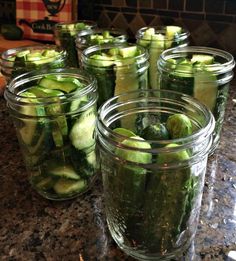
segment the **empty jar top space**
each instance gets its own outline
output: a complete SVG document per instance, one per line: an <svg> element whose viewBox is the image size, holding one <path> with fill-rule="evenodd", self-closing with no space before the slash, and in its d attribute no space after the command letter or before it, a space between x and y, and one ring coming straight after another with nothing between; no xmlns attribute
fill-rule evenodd
<svg viewBox="0 0 236 261"><path fill-rule="evenodd" d="M106 102L100 107L97 124L97 129L99 140L102 146L108 150L112 150L112 148L122 147L122 141L125 139L135 139L135 137L127 137L114 131L115 128L125 128L137 134L142 130L145 125L160 123L164 123L169 116L178 113L184 114L189 117L192 123L194 130L192 134L183 138L159 140L138 140L138 143L147 142L152 146L149 149L144 147L138 148L133 147L126 144L123 148L131 151L138 150L155 154L161 153L168 154L180 151L191 150L192 154L191 158L187 161L200 161L209 151L212 141L212 134L215 125L214 118L209 110L195 99L187 95L176 92L164 90L159 91L157 90L138 90L140 91L129 92L112 98ZM175 162L172 164L168 164L168 167L176 167L176 164L183 164L180 162ZM173 147L167 146L174 143L179 145ZM166 165L161 167L167 167Z"/></svg>

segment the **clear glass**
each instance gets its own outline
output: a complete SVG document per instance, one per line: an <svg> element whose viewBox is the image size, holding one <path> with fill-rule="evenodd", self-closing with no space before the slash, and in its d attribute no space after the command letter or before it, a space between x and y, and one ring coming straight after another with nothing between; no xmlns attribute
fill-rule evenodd
<svg viewBox="0 0 236 261"><path fill-rule="evenodd" d="M54 45L35 45L31 46L26 46L9 49L3 52L0 57L0 65L2 74L5 78L8 83L12 78L13 78L21 74L32 71L32 70L49 69L64 68L67 64L67 55L66 51Z"/></svg>
<svg viewBox="0 0 236 261"><path fill-rule="evenodd" d="M235 63L233 56L225 51L209 47L189 46L188 47L174 48L164 51L160 57L158 64L158 68L160 72L160 88L182 92L195 97L209 108L215 117L216 125L214 133L214 139L212 147L212 152L215 150L220 141L220 135L224 118L225 108L228 96L229 84L233 77L233 70ZM179 62L189 60L193 55L197 55L197 57L205 57L206 55L214 58L214 64L206 64L198 65L196 62L196 66L192 68L187 64L185 63L175 66Z"/></svg>
<svg viewBox="0 0 236 261"><path fill-rule="evenodd" d="M180 27L172 26L157 26L153 27L144 27L138 30L136 34L137 45L138 44L144 47L148 50L149 56L149 62L148 79L149 87L153 89L159 88L159 76L157 68L157 61L160 55L163 51L172 47L181 46L187 46L189 41L188 42L189 32L185 29ZM177 31L173 29L167 34L167 27L171 29L172 28L176 28L182 30L179 32L174 32ZM146 34L147 30L151 30L153 29L153 35Z"/></svg>
<svg viewBox="0 0 236 261"><path fill-rule="evenodd" d="M107 43L124 43L126 42L128 38L127 34L124 30L115 28L95 28L93 29L83 30L78 33L76 40L76 46L79 63L81 63L81 58L83 50L91 46L100 44L99 45Z"/></svg>
<svg viewBox="0 0 236 261"><path fill-rule="evenodd" d="M124 92L130 91L138 89L147 89L147 80L148 58L148 54L146 50L142 47L135 44L105 44L100 46L98 45L89 47L84 50L82 54L81 60L83 69L84 69L95 76L97 80L99 97L98 102L98 107L104 102L115 95L118 95ZM131 57L124 58L119 55L110 56L109 59L105 57L109 53L126 47L137 48L137 54Z"/></svg>
<svg viewBox="0 0 236 261"><path fill-rule="evenodd" d="M129 255L140 260L166 260L179 257L188 248L194 237L197 228L204 182L208 154L212 141L212 134L214 127L214 117L208 109L190 96L175 92L152 90L140 90L114 97L102 105L99 110L96 128L97 138L97 147L100 169L103 179L104 196L107 221L111 235L121 249ZM131 130L137 135L145 126L160 122L164 123L167 117L176 113L182 113L189 117L194 127L194 133L184 138L169 140L141 140L134 136L128 137L114 131L115 128L125 128ZM143 143L142 146L133 146L134 142ZM128 160L121 155L128 155Z"/></svg>
<svg viewBox="0 0 236 261"><path fill-rule="evenodd" d="M28 177L30 182L36 191L44 197L53 200L63 200L75 197L89 189L95 178L96 170L95 142L94 133L95 123L97 115L96 104L97 99L96 82L94 78L86 73L74 68L65 68L53 70L32 72L21 75L12 80L7 87L4 94L7 101L8 108L16 129L18 139L28 172ZM59 76L65 80L67 80L70 87L71 79L78 80L84 86L68 93L53 95L52 92L44 97L40 95L42 88L39 81L46 77ZM47 90L49 89L53 92L59 92L52 83L48 84ZM31 92L32 86L35 90L36 96L26 96L25 91Z"/></svg>
<svg viewBox="0 0 236 261"><path fill-rule="evenodd" d="M76 45L75 41L78 33L82 30L88 29L92 29L97 27L97 23L93 21L87 20L76 20L78 21L65 22L61 23L57 23L54 28L54 36L56 45L59 46L67 51L68 55L68 60L69 66L74 67L78 67L79 65L78 59L77 56Z"/></svg>

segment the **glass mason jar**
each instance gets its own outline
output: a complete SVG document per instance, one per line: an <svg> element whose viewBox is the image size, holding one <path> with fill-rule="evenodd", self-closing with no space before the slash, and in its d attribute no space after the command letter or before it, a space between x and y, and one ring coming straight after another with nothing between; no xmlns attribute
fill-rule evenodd
<svg viewBox="0 0 236 261"><path fill-rule="evenodd" d="M190 33L185 29L178 26L157 26L155 27L144 27L138 30L136 34L137 45L138 44L144 47L148 50L149 56L149 67L148 76L149 88L155 89L159 88L159 77L157 67L157 61L160 55L163 51L172 47L181 46L187 46L189 41L188 38Z"/></svg>
<svg viewBox="0 0 236 261"><path fill-rule="evenodd" d="M54 28L54 36L56 45L59 46L67 51L68 55L68 60L69 66L74 67L78 67L79 65L77 55L76 46L75 41L78 33L82 30L88 29L92 29L97 27L97 23L93 21L87 20L80 20L76 21L66 22L61 23L57 23Z"/></svg>
<svg viewBox="0 0 236 261"><path fill-rule="evenodd" d="M164 89L173 90L188 94L196 98L208 107L212 112L215 118L216 123L211 153L215 150L220 140L220 135L224 118L225 108L228 96L229 84L233 76L233 70L235 63L233 56L225 51L209 47L189 46L188 47L174 48L164 51L160 57L158 64L158 68L160 72L160 87Z"/></svg>
<svg viewBox="0 0 236 261"><path fill-rule="evenodd" d="M206 107L190 96L180 93L162 90L139 90L111 98L100 107L98 114L98 119L96 127L96 133L99 167L103 178L104 196L107 221L111 235L121 249L128 254L140 260L165 260L179 256L188 248L196 232L200 210L208 153L212 143L212 134L214 127L214 118L211 113ZM191 121L194 130L193 134L182 138L157 140L150 136L150 139L144 139L141 134L144 128L151 125L160 123L165 124L167 117L177 113L187 115Z"/></svg>
<svg viewBox="0 0 236 261"><path fill-rule="evenodd" d="M65 68L61 69L42 71L35 71L21 75L15 78L10 82L5 91L5 96L10 114L13 120L15 126L18 139L28 172L29 180L35 190L44 197L53 200L62 200L73 198L89 189L95 177L96 169L95 143L94 134L95 122L97 114L96 106L97 96L95 79L86 73L74 68Z"/></svg>
<svg viewBox="0 0 236 261"><path fill-rule="evenodd" d="M123 44L105 44L100 46L98 45L92 46L85 49L82 54L81 60L83 69L84 69L95 76L97 80L99 97L98 100L98 107L104 102L115 95L118 95L124 92L140 89L146 89L147 87L148 54L146 50L142 47L135 44L129 44L125 43Z"/></svg>
<svg viewBox="0 0 236 261"><path fill-rule="evenodd" d="M76 40L76 46L79 63L81 63L81 57L83 50L91 46L95 45L99 45L109 43L123 43L127 42L128 37L127 34L124 30L120 29L112 28L95 28L93 29L83 30L78 33Z"/></svg>
<svg viewBox="0 0 236 261"><path fill-rule="evenodd" d="M61 49L61 48L54 45L35 45L31 46L26 46L9 49L3 52L0 57L0 65L2 74L5 78L8 83L12 78L13 78L19 75L33 70L48 69L52 69L61 68L66 66L67 55L66 51Z"/></svg>

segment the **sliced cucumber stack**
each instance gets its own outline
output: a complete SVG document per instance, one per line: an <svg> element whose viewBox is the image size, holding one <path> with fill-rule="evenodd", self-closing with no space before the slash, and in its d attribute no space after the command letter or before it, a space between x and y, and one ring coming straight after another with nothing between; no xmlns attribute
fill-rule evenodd
<svg viewBox="0 0 236 261"><path fill-rule="evenodd" d="M196 98L209 108L213 112L215 107L218 93L218 85L216 75L212 72L211 67L215 65L214 56L210 55L200 54L194 54L190 57L176 59L174 64L171 60L172 66L172 71L167 78L162 80L162 88L165 88L183 92L191 95Z"/></svg>
<svg viewBox="0 0 236 261"><path fill-rule="evenodd" d="M22 126L19 130L19 136L21 137L22 145L27 153L25 152L28 165L38 172L37 176L32 177L31 182L36 189L42 194L51 199L57 199L70 198L88 188L89 181L95 172L96 164L96 158L94 150L94 146L95 142L93 132L94 132L96 116L96 107L94 104L85 110L88 99L86 95L82 96L78 94L85 85L76 78L71 78L55 75L50 75L42 78L34 85L29 87L20 94L22 102L27 102L27 105L22 106L21 113L24 117ZM67 93L72 94L73 99L65 101ZM74 155L79 156L76 160ZM89 167L89 172L86 168Z"/></svg>
<svg viewBox="0 0 236 261"><path fill-rule="evenodd" d="M159 81L157 64L157 60L158 60L161 53L166 49L171 47L174 41L175 37L182 33L182 28L178 26L166 26L163 30L159 29L157 30L153 27L149 27L144 30L140 29L144 31L141 34L141 36L137 41L138 44L144 47L148 50L149 54L149 87L153 89L155 89L159 88Z"/></svg>
<svg viewBox="0 0 236 261"><path fill-rule="evenodd" d="M144 52L143 48L136 45L130 45L113 45L102 48L91 52L84 61L84 68L95 75L97 79L98 85L99 98L98 105L99 106L107 100L115 95L118 95L125 92L136 90L140 88L146 88L147 83L146 74L146 70L147 64L143 65L146 58L141 58L141 56ZM141 68L142 65L145 68Z"/></svg>

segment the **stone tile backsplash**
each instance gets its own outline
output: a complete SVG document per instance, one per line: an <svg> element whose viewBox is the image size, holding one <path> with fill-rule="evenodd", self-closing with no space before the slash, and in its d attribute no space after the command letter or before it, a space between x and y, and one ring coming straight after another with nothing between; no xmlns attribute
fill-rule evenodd
<svg viewBox="0 0 236 261"><path fill-rule="evenodd" d="M127 30L131 38L134 38L135 33L141 26L158 25L165 25L172 24L184 26L191 32L191 45L205 45L226 50L236 55L236 0L144 0L99 0L94 2L94 17L100 26L109 27L121 27Z"/></svg>

